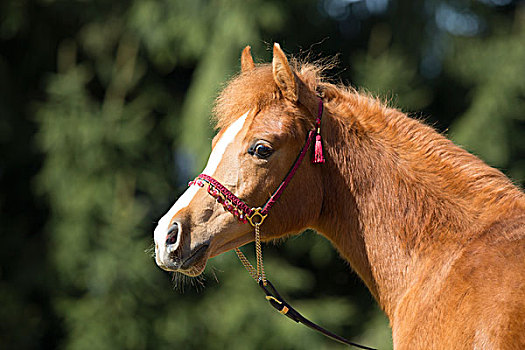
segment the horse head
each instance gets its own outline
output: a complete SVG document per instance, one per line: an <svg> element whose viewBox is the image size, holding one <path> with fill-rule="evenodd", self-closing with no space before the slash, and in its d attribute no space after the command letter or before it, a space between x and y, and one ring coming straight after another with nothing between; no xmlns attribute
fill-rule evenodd
<svg viewBox="0 0 525 350"><path fill-rule="evenodd" d="M316 93L316 81L305 79L293 69L279 45L274 44L272 64L254 65L249 46L244 49L241 58L241 73L231 81L218 98L214 111L219 130L212 143L212 151L207 164L202 173L215 180L235 197L253 208L261 207L280 185L304 146L310 131L315 128L319 99ZM246 221L245 215L221 195L212 187L198 179L195 186L190 186L160 220L154 232L156 262L162 269L179 272L196 277L204 270L208 259L254 240L253 228ZM297 170L292 181L277 202L261 227L262 240L268 240L299 232L312 225L321 211L323 194L320 167L306 160Z"/></svg>

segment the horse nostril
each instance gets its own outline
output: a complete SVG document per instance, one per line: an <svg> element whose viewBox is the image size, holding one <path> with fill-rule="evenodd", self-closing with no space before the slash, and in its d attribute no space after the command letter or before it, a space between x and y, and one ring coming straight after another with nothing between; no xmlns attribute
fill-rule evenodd
<svg viewBox="0 0 525 350"><path fill-rule="evenodd" d="M170 227L167 233L166 240L166 245L171 245L176 243L177 241L178 236L179 228L177 223L173 223Z"/></svg>

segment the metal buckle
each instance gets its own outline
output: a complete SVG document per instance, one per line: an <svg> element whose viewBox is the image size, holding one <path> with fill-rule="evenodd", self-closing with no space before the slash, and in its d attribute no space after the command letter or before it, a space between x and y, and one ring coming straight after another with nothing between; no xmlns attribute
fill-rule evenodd
<svg viewBox="0 0 525 350"><path fill-rule="evenodd" d="M265 215L261 214L262 208L260 207L256 208L252 208L252 209L254 212L251 216L247 216L247 218L251 225L255 227L257 225L261 225L264 221L267 216L267 214ZM254 221L254 220L256 217L260 217L259 222Z"/></svg>

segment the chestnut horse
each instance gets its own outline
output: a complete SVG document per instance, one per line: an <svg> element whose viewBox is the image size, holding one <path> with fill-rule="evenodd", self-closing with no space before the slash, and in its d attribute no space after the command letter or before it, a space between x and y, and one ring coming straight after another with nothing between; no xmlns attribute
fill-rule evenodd
<svg viewBox="0 0 525 350"><path fill-rule="evenodd" d="M241 59L242 72L231 81L218 97L214 111L219 131L212 144L212 152L203 173L212 177L243 201L255 206L262 205L280 184L304 145L309 131L314 129L320 95L325 107L320 129L325 163L315 164L310 161L311 149L261 227L261 240L266 241L302 232L311 227L327 238L363 280L390 320L395 349L525 349L525 194L500 172L451 142L430 127L351 88L332 84L321 79L322 67L288 60L279 45L274 44L272 64L254 64L248 46L243 52ZM254 240L253 227L240 221L199 186L190 186L161 220L155 230L156 262L163 269L196 276L203 271L208 259Z"/></svg>

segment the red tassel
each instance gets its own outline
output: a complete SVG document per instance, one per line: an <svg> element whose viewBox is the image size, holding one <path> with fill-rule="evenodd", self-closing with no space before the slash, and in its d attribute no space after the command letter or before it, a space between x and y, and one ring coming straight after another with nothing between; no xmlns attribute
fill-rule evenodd
<svg viewBox="0 0 525 350"><path fill-rule="evenodd" d="M316 139L314 153L314 158L313 163L324 163L325 161L324 157L323 156L323 152L321 139L321 135L319 133L316 135Z"/></svg>
<svg viewBox="0 0 525 350"><path fill-rule="evenodd" d="M316 138L314 152L314 156L313 163L324 163L325 161L324 157L323 156L323 152L321 138L321 129L320 131L321 125L321 120L323 113L324 107L322 99L319 99L318 113L317 118L315 123L316 131Z"/></svg>

